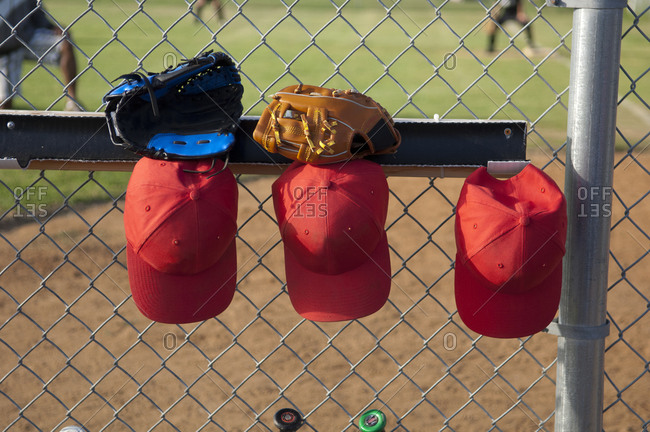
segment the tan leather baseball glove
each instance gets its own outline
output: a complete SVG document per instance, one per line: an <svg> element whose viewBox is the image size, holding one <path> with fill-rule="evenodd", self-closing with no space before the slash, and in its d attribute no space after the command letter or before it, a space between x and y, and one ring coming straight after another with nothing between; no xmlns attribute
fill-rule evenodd
<svg viewBox="0 0 650 432"><path fill-rule="evenodd" d="M368 96L352 90L339 90L299 84L287 87L272 96L273 100L264 111L260 118L253 135L254 139L270 152L279 153L291 159L313 164L325 164L360 158L369 155L394 153L402 141L399 132L395 129L393 120L384 108Z"/></svg>

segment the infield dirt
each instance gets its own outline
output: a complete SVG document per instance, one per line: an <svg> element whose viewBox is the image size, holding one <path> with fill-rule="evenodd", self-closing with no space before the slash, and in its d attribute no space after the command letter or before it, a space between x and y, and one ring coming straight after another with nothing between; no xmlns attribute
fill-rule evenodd
<svg viewBox="0 0 650 432"><path fill-rule="evenodd" d="M498 430L517 431L554 430L556 337L542 333L526 340L475 339L479 336L466 328L455 312L452 265L455 251L452 213L463 179L436 179L431 188L427 178L388 178L392 192L388 226L393 278L390 302L378 313L354 322L315 324L299 319L283 289L284 269L282 248L269 197L273 177L243 177L240 191L238 257L238 292L229 308L217 318L197 325L176 326L151 323L138 312L129 294L121 212L108 202L54 214L42 228L36 223L15 224L2 229L0 288L0 377L0 428L12 430L56 429L69 424L84 424L88 430L199 430L273 430L272 414L279 408L293 405L309 417L305 430L355 430L356 418L366 407L381 408L387 414L391 430L428 431L432 430L483 431L495 426ZM647 263L650 227L650 200L642 199L648 192L648 155L637 156L639 163L618 153L612 213L612 229L608 308L612 329L606 341L605 431L638 431L650 414L648 361L650 357L649 330L650 267ZM554 161L544 170L563 186L564 166ZM531 156L539 167L549 159L545 154ZM401 428L393 429L400 417Z"/></svg>

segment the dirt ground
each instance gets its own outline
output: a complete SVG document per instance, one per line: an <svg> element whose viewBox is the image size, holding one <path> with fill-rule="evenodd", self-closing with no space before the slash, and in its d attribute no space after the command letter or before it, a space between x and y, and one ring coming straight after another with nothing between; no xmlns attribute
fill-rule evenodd
<svg viewBox="0 0 650 432"><path fill-rule="evenodd" d="M315 324L301 319L293 310L283 286L284 268L282 248L269 197L272 177L242 177L240 189L238 256L238 290L230 307L217 318L198 324L178 326L153 323L139 313L129 295L122 218L123 201L54 212L43 226L33 222L5 225L0 234L0 377L0 430L58 430L65 425L82 424L90 431L154 430L259 431L274 430L272 416L280 407L293 406L308 417L304 430L357 430L356 419L366 408L380 408L387 414L390 430L529 431L554 429L556 337L543 333L524 340L501 340L482 337L467 329L457 315L453 295L453 262L455 250L452 213L463 179L388 178L392 192L387 229L394 280L389 301L378 313L354 322ZM649 155L638 155L639 163L618 153L612 221L609 310L612 329L607 339L604 428L608 431L639 431L650 418L648 390L650 269L648 264L650 199L642 199L648 192ZM555 161L545 169L562 186L565 170ZM532 156L538 167L549 159L542 154Z"/></svg>

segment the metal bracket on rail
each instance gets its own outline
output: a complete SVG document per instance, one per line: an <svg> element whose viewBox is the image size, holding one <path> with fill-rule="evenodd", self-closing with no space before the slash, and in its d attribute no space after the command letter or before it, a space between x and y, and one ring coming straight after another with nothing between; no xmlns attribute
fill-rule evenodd
<svg viewBox="0 0 650 432"><path fill-rule="evenodd" d="M627 0L546 0L547 6L554 7L559 7L581 9L624 9L627 5Z"/></svg>
<svg viewBox="0 0 650 432"><path fill-rule="evenodd" d="M560 324L556 317L543 332L560 337L581 340L594 340L606 338L610 332L610 323L608 319L604 324L596 326L588 326L576 325Z"/></svg>

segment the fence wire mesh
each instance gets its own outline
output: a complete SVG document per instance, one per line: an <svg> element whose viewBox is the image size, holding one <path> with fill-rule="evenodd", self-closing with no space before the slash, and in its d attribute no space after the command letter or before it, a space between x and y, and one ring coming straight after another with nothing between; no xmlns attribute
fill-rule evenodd
<svg viewBox="0 0 650 432"><path fill-rule="evenodd" d="M283 252L270 194L272 177L239 175L238 288L231 306L220 316L197 324L175 326L149 322L135 307L129 291L122 220L127 172L0 172L0 427L4 430L58 430L68 425L82 425L88 430L274 430L273 415L278 408L293 407L306 417L305 430L357 430L357 418L368 408L382 409L388 416L388 430L448 430L549 431L554 429L556 337L542 333L525 339L500 340L483 337L467 329L457 315L453 292L454 210L462 179L389 177L391 192L387 233L390 245L393 283L389 303L379 312L364 319L339 323L312 323L294 313L286 291ZM101 110L101 98L117 75L139 68L152 71L207 49L225 51L238 62L244 81L246 114L259 114L274 91L298 81L363 91L378 99L395 117L444 118L521 118L529 122L528 156L562 185L564 169L572 12L525 0L530 23L523 29L509 22L497 25L495 51L485 50L500 6L492 2L338 1L223 1L214 9L198 9L199 2L103 1L74 2L52 0L38 3L71 43L78 63L73 84L41 53L23 63L19 87L10 87L15 109L62 109L71 97L78 108ZM650 347L647 338L650 317L648 159L650 112L647 55L650 44L649 6L638 1L625 10L620 82L617 147L612 208L584 209L612 213L608 314L613 329L606 342L604 429L610 431L647 430L650 423ZM528 28L534 29L535 46L528 44Z"/></svg>

